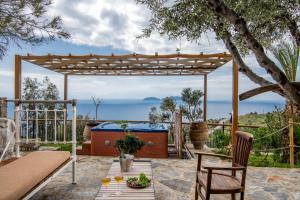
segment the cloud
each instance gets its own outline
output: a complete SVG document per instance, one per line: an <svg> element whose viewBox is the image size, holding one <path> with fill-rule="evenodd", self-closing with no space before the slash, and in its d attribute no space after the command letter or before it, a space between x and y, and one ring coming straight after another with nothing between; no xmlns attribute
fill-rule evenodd
<svg viewBox="0 0 300 200"><path fill-rule="evenodd" d="M150 53L159 52L163 53L172 52L181 47L182 52L188 53L193 52L222 52L227 51L221 42L216 41L213 33L209 33L197 42L190 42L183 38L180 40L171 40L166 36L162 36L155 32L151 37L137 40L136 37L142 34L142 29L148 27L150 16L150 12L144 5L136 4L136 1L132 0L101 0L77 1L61 0L54 3L49 11L50 15L58 15L62 17L65 26L72 36L70 41L77 44L97 46L98 47L111 47L115 49L122 49L130 52L145 53Z"/></svg>

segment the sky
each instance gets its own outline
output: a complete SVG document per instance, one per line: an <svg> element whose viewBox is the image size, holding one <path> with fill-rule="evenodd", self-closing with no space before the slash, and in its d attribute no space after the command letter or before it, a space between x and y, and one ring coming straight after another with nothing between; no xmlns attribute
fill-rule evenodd
<svg viewBox="0 0 300 200"><path fill-rule="evenodd" d="M67 40L61 40L36 46L30 46L26 45L21 48L15 45L11 45L7 54L0 62L0 96L5 96L9 98L13 98L14 78L14 54L24 55L28 53L36 55L53 54L67 54L71 53L75 55L86 54L100 54L107 55L112 53L117 54L139 53L150 54L157 52L160 54L175 53L177 48L181 49L180 53L221 53L227 51L223 43L215 39L214 33L208 33L201 38L198 42L189 42L183 38L180 40L169 40L167 36L162 36L155 32L150 38L136 40L143 30L149 24L150 14L149 10L145 7L136 3L134 0L75 0L71 1L67 0L54 0L47 14L51 16L59 15L63 19L65 29L71 34L71 38ZM71 76L69 80L69 98L84 99L90 99L91 96L95 96L105 99L124 99L133 98L137 99L152 96L159 97L174 96L178 96L183 88L190 87L194 89L203 89L203 78L198 76L178 77L115 77ZM232 85L232 61L208 75L208 100L230 100L232 95L231 93ZM58 86L61 98L63 93L63 75L36 66L23 61L23 78L28 77L41 79L45 76L49 76L51 80ZM269 77L263 69L259 67L253 55L250 55L245 58L247 64L258 74L269 79ZM246 77L240 73L239 81L240 85L239 90L240 93L244 92L257 86ZM268 93L251 98L250 101L282 101L283 99L277 95L272 93Z"/></svg>

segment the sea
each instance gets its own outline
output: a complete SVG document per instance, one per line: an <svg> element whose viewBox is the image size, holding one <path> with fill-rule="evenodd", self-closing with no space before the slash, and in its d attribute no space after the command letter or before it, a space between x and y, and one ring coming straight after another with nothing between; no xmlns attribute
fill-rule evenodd
<svg viewBox="0 0 300 200"><path fill-rule="evenodd" d="M155 100L133 99L104 99L99 108L98 115L98 119L105 120L148 120L150 109L152 106L159 108L161 100ZM265 113L273 111L275 107L284 108L284 102L260 101L243 101L239 103L239 115L250 113L250 112ZM232 105L231 101L208 101L207 109L208 119L214 119L229 118L232 110ZM91 119L95 119L95 106L91 100L78 100L77 113L78 115L87 116ZM9 116L12 117L13 113L13 105L10 103L8 111ZM180 100L177 100L177 103L180 104Z"/></svg>

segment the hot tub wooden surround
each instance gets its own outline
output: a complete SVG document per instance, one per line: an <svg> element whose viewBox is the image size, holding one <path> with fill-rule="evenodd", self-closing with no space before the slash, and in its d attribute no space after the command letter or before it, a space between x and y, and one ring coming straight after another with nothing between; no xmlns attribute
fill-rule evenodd
<svg viewBox="0 0 300 200"><path fill-rule="evenodd" d="M118 156L119 154L115 146L116 141L124 138L127 133L123 131L125 130L110 127L108 128L103 125L92 129L91 137L91 141L84 142L81 148L77 148L77 154L81 155L104 156ZM168 158L168 129L163 126L157 128L150 128L146 127L140 128L140 124L138 128L133 128L134 124L131 128L130 133L136 135L140 139L144 141L145 143L144 147L135 155L136 157L149 158Z"/></svg>

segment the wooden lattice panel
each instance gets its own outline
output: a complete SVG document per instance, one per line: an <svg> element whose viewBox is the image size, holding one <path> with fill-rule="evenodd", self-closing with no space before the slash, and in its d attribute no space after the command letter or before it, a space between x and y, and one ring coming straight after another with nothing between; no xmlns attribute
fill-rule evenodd
<svg viewBox="0 0 300 200"><path fill-rule="evenodd" d="M151 55L134 54L124 55L113 55L108 56L104 55L93 55L95 54L81 56L69 55L64 56L58 55L32 56L32 55L22 56L22 59L29 62L59 73L70 75L96 75L119 76L169 76L176 75L174 76L183 75L204 75L209 73L228 62L232 59L231 55L226 53L214 54L204 54L179 54L157 55L159 54Z"/></svg>

